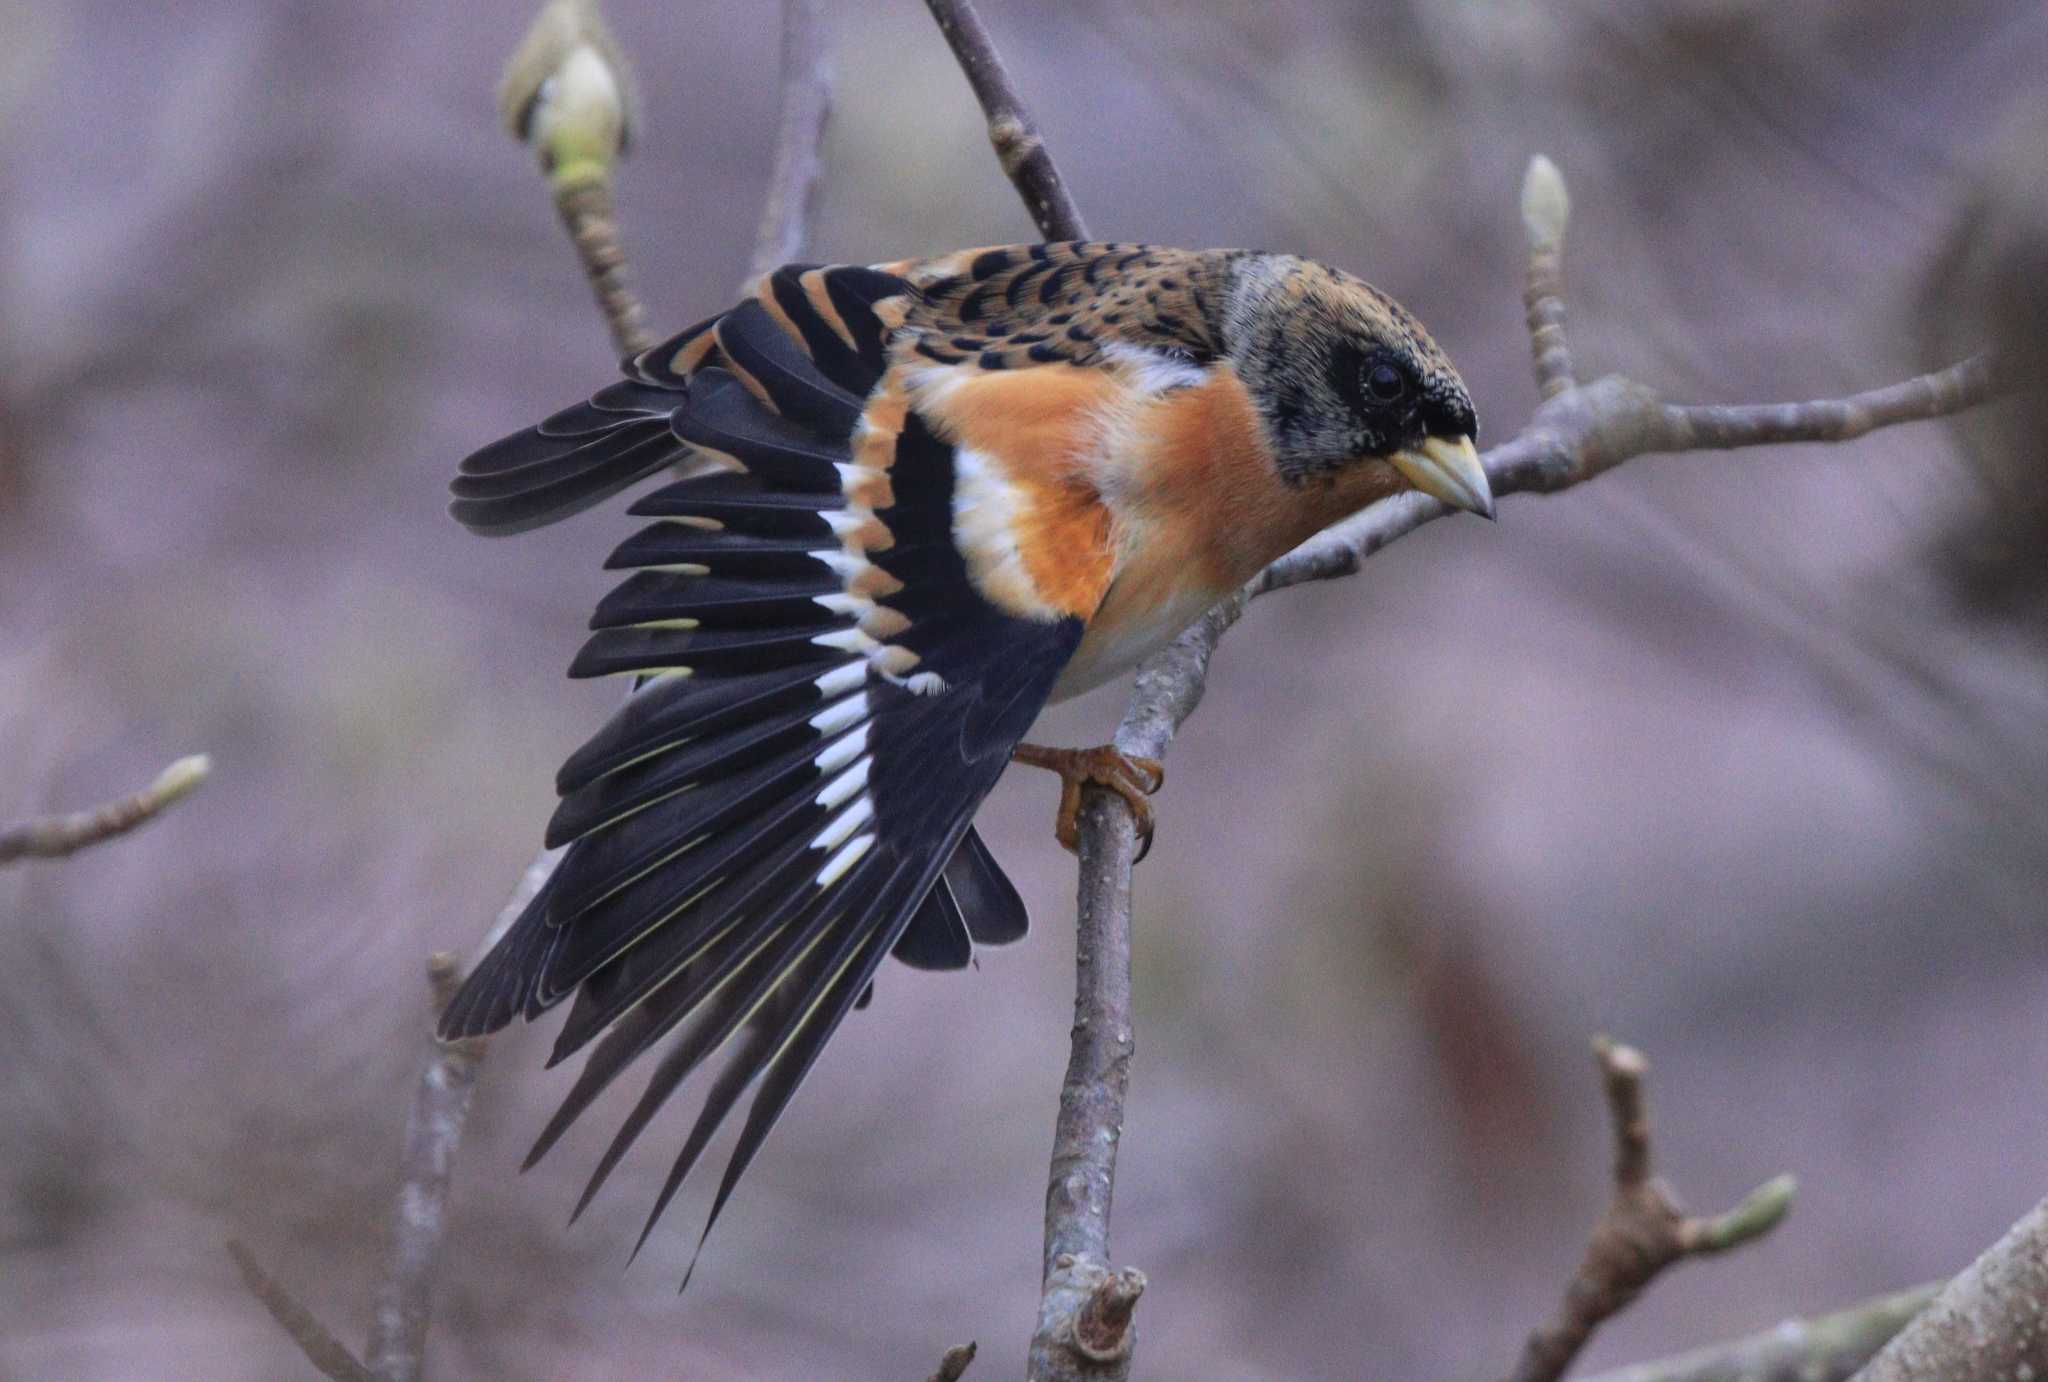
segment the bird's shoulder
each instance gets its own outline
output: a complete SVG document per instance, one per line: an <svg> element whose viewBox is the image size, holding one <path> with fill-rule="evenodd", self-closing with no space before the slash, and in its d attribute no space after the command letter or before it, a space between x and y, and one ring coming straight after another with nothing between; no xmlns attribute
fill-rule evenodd
<svg viewBox="0 0 2048 1382"><path fill-rule="evenodd" d="M1218 315L1231 251L1200 251L1117 242L1056 242L975 248L929 258L874 266L903 280L913 290L893 347L897 356L991 371L1061 363L1083 367L1128 362L1135 356L1154 354L1202 365L1219 355Z"/></svg>

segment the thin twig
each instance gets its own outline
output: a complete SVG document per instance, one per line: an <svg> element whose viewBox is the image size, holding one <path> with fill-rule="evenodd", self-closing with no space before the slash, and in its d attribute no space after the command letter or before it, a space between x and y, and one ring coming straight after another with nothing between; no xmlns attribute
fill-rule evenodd
<svg viewBox="0 0 2048 1382"><path fill-rule="evenodd" d="M210 774L211 762L207 755L191 755L171 763L144 789L88 811L48 817L0 828L0 866L25 858L58 858L135 830L196 789Z"/></svg>
<svg viewBox="0 0 2048 1382"><path fill-rule="evenodd" d="M657 343L645 324L646 312L626 274L626 257L619 241L615 200L610 180L590 180L556 187L555 205L585 272L619 354L633 357Z"/></svg>
<svg viewBox="0 0 2048 1382"><path fill-rule="evenodd" d="M971 0L926 0L927 5L962 69L984 113L988 134L1001 168L1016 189L1042 237L1047 241L1084 240L1089 233L1050 154L1034 117L1023 102Z"/></svg>
<svg viewBox="0 0 2048 1382"><path fill-rule="evenodd" d="M814 210L822 170L822 140L830 112L831 94L819 0L784 0L781 31L781 104L773 165L750 268L750 277L764 274L799 257Z"/></svg>
<svg viewBox="0 0 2048 1382"><path fill-rule="evenodd" d="M418 1082L405 1130L401 1163L401 1188L396 1201L390 1247L376 1297L373 1329L366 1353L368 1366L379 1382L415 1382L421 1375L435 1267L445 1230L454 1155L460 1145L485 1044L480 1037L449 1042L436 1039ZM438 1014L458 991L463 973L455 956L442 951L429 958L427 971L434 1013Z"/></svg>
<svg viewBox="0 0 2048 1382"><path fill-rule="evenodd" d="M1532 1332L1512 1376L1513 1382L1556 1382L1600 1324L1625 1307L1665 1268L1688 1257L1720 1252L1754 1240L1776 1226L1789 1208L1795 1188L1790 1177L1780 1176L1753 1191L1734 1210L1704 1219L1687 1215L1666 1186L1653 1176L1650 1135L1642 1088L1648 1062L1632 1048L1601 1038L1594 1043L1613 1126L1615 1195L1588 1240L1584 1258L1566 1287L1556 1320Z"/></svg>
<svg viewBox="0 0 2048 1382"><path fill-rule="evenodd" d="M2015 1224L2009 1232L1943 1288L1932 1303L1890 1342L1857 1377L1857 1382L1976 1382L1980 1379L2048 1378L2048 1200L2044 1200Z"/></svg>
<svg viewBox="0 0 2048 1382"><path fill-rule="evenodd" d="M303 1305L259 1266L249 1249L238 1240L229 1239L225 1246L249 1292L261 1303L319 1373L333 1382L377 1382L369 1370Z"/></svg>
<svg viewBox="0 0 2048 1382"><path fill-rule="evenodd" d="M1865 1301L1840 1311L1806 1320L1787 1320L1770 1329L1674 1357L1628 1367L1587 1379L1583 1382L1846 1382L1933 1299L1941 1286L1937 1283Z"/></svg>

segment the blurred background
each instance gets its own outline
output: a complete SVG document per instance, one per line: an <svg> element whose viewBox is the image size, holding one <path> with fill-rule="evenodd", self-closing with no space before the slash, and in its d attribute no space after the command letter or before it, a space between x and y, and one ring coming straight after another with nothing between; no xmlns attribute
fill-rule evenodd
<svg viewBox="0 0 2048 1382"><path fill-rule="evenodd" d="M1155 1378L1450 1378L1501 1370L1559 1290L1608 1191L1608 1140L1586 1040L1605 1029L1645 1048L1661 1168L1704 1210L1785 1169L1803 1184L1792 1219L1760 1246L1673 1274L1603 1333L1587 1361L1613 1365L1952 1272L2048 1190L2048 810L2042 415L2015 404L1963 424L1905 426L1850 445L1638 461L1586 488L1427 528L1348 581L1265 600L1222 647L1206 702L1173 751L1157 849L1138 874L1138 1056L1118 1190L1115 1257L1147 1269L1141 1370ZM531 160L494 125L492 84L531 15L526 0L418 7L0 2L0 820L90 804L137 786L179 753L211 751L215 780L142 835L0 876L0 1378L279 1378L305 1366L237 1280L221 1242L236 1235L346 1339L361 1341L427 1019L424 954L477 941L539 841L556 765L614 706L617 687L563 679L626 518L614 508L509 542L478 542L444 518L444 484L461 455L606 380L612 352ZM1098 236L1292 249L1359 271L1418 311L1462 366L1495 441L1530 413L1515 191L1532 152L1555 156L1574 190L1571 311L1583 371L1622 370L1687 401L1805 398L1878 385L2001 336L2022 352L2048 312L2048 11L2030 0L1648 0L1644 3L986 0L987 17ZM624 1257L690 1115L679 1103L573 1231L562 1220L624 1105L614 1099L532 1175L514 1169L572 1072L540 1070L553 1024L494 1042L459 1165L430 1363L440 1378L918 1378L971 1337L990 1377L1013 1375L1034 1318L1045 1163L1070 1014L1073 864L1051 839L1054 783L1019 773L989 801L982 828L1035 907L1034 935L960 975L885 970L873 1008L847 1023L719 1226L689 1296L675 1296L710 1187L686 1194L632 1268ZM772 145L774 6L612 0L642 95L638 150L620 177L623 237L658 330L722 305L745 264ZM1030 236L945 47L914 0L835 7L836 106L814 256L860 262ZM1097 743L1122 705L1113 688L1049 714L1037 738Z"/></svg>

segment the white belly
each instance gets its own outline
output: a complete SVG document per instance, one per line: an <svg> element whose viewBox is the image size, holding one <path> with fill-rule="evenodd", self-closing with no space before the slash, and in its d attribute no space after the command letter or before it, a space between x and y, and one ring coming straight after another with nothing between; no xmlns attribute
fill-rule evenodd
<svg viewBox="0 0 2048 1382"><path fill-rule="evenodd" d="M1191 585L1175 592L1172 598L1151 606L1145 613L1117 620L1115 589L1105 601L1103 613L1091 627L1052 690L1050 699L1055 702L1074 697L1124 675L1170 642L1218 601L1215 591Z"/></svg>

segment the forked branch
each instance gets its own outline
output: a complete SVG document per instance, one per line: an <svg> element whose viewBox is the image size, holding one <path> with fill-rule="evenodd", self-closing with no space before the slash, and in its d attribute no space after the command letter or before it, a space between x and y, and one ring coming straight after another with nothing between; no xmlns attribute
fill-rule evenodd
<svg viewBox="0 0 2048 1382"><path fill-rule="evenodd" d="M1705 1218L1687 1215L1665 1183L1654 1177L1649 1125L1642 1092L1648 1064L1638 1051L1602 1037L1594 1043L1614 1135L1614 1196L1589 1238L1582 1262L1568 1283L1555 1321L1532 1331L1510 1382L1557 1382L1599 1325L1625 1307L1665 1268L1687 1257L1714 1254L1753 1240L1777 1225L1789 1208L1795 1187L1789 1175L1764 1183L1727 1213Z"/></svg>

